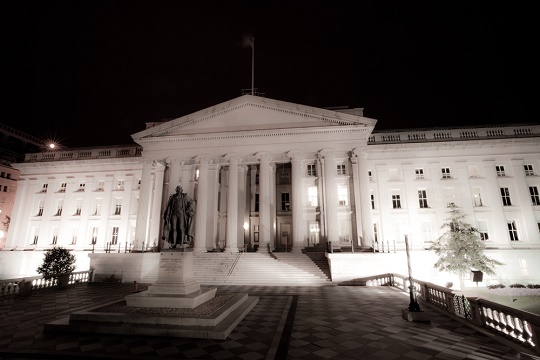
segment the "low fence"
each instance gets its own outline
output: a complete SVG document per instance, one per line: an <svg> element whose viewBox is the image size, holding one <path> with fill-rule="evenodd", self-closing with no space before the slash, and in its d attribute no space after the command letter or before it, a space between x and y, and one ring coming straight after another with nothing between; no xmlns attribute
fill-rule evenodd
<svg viewBox="0 0 540 360"><path fill-rule="evenodd" d="M540 354L540 316L535 314L508 307L482 298L466 297L462 294L448 288L436 285L431 283L413 279L411 283L418 298L451 314L470 321L474 325L486 328L510 340L535 351ZM342 285L354 285L375 286L388 285L396 287L404 291L409 291L409 278L399 274L382 274L380 275L357 279L352 282L346 282Z"/></svg>
<svg viewBox="0 0 540 360"><path fill-rule="evenodd" d="M58 274L47 276L24 277L12 279L0 280L0 296L22 293L45 288L57 287L59 285L59 281L63 281L65 285L71 285L79 283L93 282L93 270L88 271L75 272L64 274Z"/></svg>

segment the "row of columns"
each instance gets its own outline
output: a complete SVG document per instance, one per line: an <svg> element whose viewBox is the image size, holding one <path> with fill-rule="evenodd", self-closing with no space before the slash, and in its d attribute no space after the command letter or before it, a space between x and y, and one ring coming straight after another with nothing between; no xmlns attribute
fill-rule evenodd
<svg viewBox="0 0 540 360"><path fill-rule="evenodd" d="M155 241L159 238L162 208L164 203L163 196L164 173L165 167L164 162L146 161L143 166L136 232L136 248L142 247L143 241L147 242ZM336 153L332 150L321 150L318 160L323 170L320 177L322 181L322 191L319 195L321 202L321 224L328 239L339 239L338 194L336 179L337 171ZM351 159L356 211L356 222L360 245L370 247L373 236L373 228L371 214L369 184L366 155L363 151L353 150ZM275 210L275 194L272 188L274 174L271 155L267 153L258 153L257 157L259 161L259 239L260 249L268 249L273 239L274 221L271 210ZM302 201L304 165L302 152L292 151L286 154L290 157L292 174L291 185L292 225L293 249L297 251L301 250L306 233L306 222L303 211L304 205ZM209 194L214 194L209 188L209 165L211 161L208 156L198 156L196 160L198 167L197 205L195 223L194 251L201 252L206 251L206 238L211 234L207 234L207 230L212 228L213 224L209 224L208 209ZM229 167L228 176L226 236L226 252L237 252L241 226L239 216L239 173L241 157L237 155L226 155ZM180 169L182 182L184 179L184 171ZM156 175L151 177L152 169Z"/></svg>

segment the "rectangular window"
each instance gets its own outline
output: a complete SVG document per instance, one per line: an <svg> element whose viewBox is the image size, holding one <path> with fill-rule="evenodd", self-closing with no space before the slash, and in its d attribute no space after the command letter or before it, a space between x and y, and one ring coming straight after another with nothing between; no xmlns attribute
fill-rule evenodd
<svg viewBox="0 0 540 360"><path fill-rule="evenodd" d="M118 180L116 184L116 189L120 191L123 191L124 189L124 180Z"/></svg>
<svg viewBox="0 0 540 360"><path fill-rule="evenodd" d="M350 236L351 232L350 220L348 219L338 219L338 224L339 232L338 237L339 235L339 241L342 243L348 243L350 242L351 234Z"/></svg>
<svg viewBox="0 0 540 360"><path fill-rule="evenodd" d="M121 211L122 199L120 198L115 198L115 208L114 215L121 215Z"/></svg>
<svg viewBox="0 0 540 360"><path fill-rule="evenodd" d="M282 193L281 196L281 210L286 211L290 211L290 199L289 201L290 194L288 193Z"/></svg>
<svg viewBox="0 0 540 360"><path fill-rule="evenodd" d="M113 227L112 232L111 245L117 245L118 243L118 239L119 227Z"/></svg>
<svg viewBox="0 0 540 360"><path fill-rule="evenodd" d="M79 186L80 187L76 190L79 192L84 192L85 190L85 183L80 183Z"/></svg>
<svg viewBox="0 0 540 360"><path fill-rule="evenodd" d="M97 227L92 227L92 230L91 243L89 244L94 245L97 243L98 233L99 228Z"/></svg>
<svg viewBox="0 0 540 360"><path fill-rule="evenodd" d="M58 200L57 205L57 210L55 214L55 216L61 216L62 212L63 202L63 200Z"/></svg>
<svg viewBox="0 0 540 360"><path fill-rule="evenodd" d="M501 198L502 198L503 206L510 206L512 205L508 188L500 188Z"/></svg>
<svg viewBox="0 0 540 360"><path fill-rule="evenodd" d="M509 234L510 240L513 241L519 241L517 226L515 221L508 221L507 223Z"/></svg>
<svg viewBox="0 0 540 360"><path fill-rule="evenodd" d="M377 225L376 223L373 224L374 236L374 241L377 242L378 242L378 238Z"/></svg>
<svg viewBox="0 0 540 360"><path fill-rule="evenodd" d="M66 191L67 183L63 182L62 184L61 182L61 186L59 192L63 192L62 193Z"/></svg>
<svg viewBox="0 0 540 360"><path fill-rule="evenodd" d="M428 208L427 195L426 190L418 190L419 207L422 208Z"/></svg>
<svg viewBox="0 0 540 360"><path fill-rule="evenodd" d="M480 207L483 206L482 198L481 196L481 192L480 188L472 188L473 201L473 205L476 207Z"/></svg>
<svg viewBox="0 0 540 360"><path fill-rule="evenodd" d="M368 177L370 182L374 182L373 181L372 171L370 169L368 172Z"/></svg>
<svg viewBox="0 0 540 360"><path fill-rule="evenodd" d="M141 185L141 180L138 180L137 187L137 189L140 189ZM197 172L198 174L198 169Z"/></svg>
<svg viewBox="0 0 540 360"><path fill-rule="evenodd" d="M99 181L97 185L96 191L104 191L105 183L104 181Z"/></svg>
<svg viewBox="0 0 540 360"><path fill-rule="evenodd" d="M77 242L78 232L79 229L75 227L72 230L71 246L72 245L76 245Z"/></svg>
<svg viewBox="0 0 540 360"><path fill-rule="evenodd" d="M316 173L316 165L314 164L308 164L307 167L307 176L317 176Z"/></svg>
<svg viewBox="0 0 540 360"><path fill-rule="evenodd" d="M76 207L75 211L74 216L79 216L81 215L82 205L82 199L76 199Z"/></svg>
<svg viewBox="0 0 540 360"><path fill-rule="evenodd" d="M451 179L451 177L450 168L442 168L441 171L442 179Z"/></svg>
<svg viewBox="0 0 540 360"><path fill-rule="evenodd" d="M532 205L536 206L540 206L540 198L538 190L539 189L535 186L530 186L529 189L530 194L532 203Z"/></svg>
<svg viewBox="0 0 540 360"><path fill-rule="evenodd" d="M309 186L308 189L308 206L312 206L314 207L318 206L318 191L317 186Z"/></svg>
<svg viewBox="0 0 540 360"><path fill-rule="evenodd" d="M496 167L496 173L498 177L502 177L505 176L505 170L504 166L500 165L499 165L497 166Z"/></svg>
<svg viewBox="0 0 540 360"><path fill-rule="evenodd" d="M485 241L489 240L489 236L488 231L487 221L482 220L478 220L477 223L477 228L481 240Z"/></svg>
<svg viewBox="0 0 540 360"><path fill-rule="evenodd" d="M530 165L524 165L524 169L526 177L527 176L534 176L534 173L533 166L529 164Z"/></svg>
<svg viewBox="0 0 540 360"><path fill-rule="evenodd" d="M400 194L392 194L392 205L393 209L400 209L401 207L401 203Z"/></svg>
<svg viewBox="0 0 540 360"><path fill-rule="evenodd" d="M254 210L255 212L259 212L259 195L257 192L255 195L255 199Z"/></svg>
<svg viewBox="0 0 540 360"><path fill-rule="evenodd" d="M58 230L59 229L55 228L53 234L51 242L51 245L57 245L58 237L58 233L57 235Z"/></svg>
<svg viewBox="0 0 540 360"><path fill-rule="evenodd" d="M372 193L370 195L371 203L371 207L374 211L375 207L375 203L374 194Z"/></svg>
<svg viewBox="0 0 540 360"><path fill-rule="evenodd" d="M43 216L44 206L44 201L40 201L38 207L38 211L36 215L37 216Z"/></svg>
<svg viewBox="0 0 540 360"><path fill-rule="evenodd" d="M92 215L95 216L100 216L101 214L101 199L99 198L98 197L95 201L95 206L94 211Z"/></svg>
<svg viewBox="0 0 540 360"><path fill-rule="evenodd" d="M341 206L346 206L348 203L348 189L346 185L338 185L338 204Z"/></svg>
<svg viewBox="0 0 540 360"><path fill-rule="evenodd" d="M346 175L346 171L345 164L337 164L337 175Z"/></svg>
<svg viewBox="0 0 540 360"><path fill-rule="evenodd" d="M35 229L34 232L32 243L32 245L37 245L39 236L39 229Z"/></svg>
<svg viewBox="0 0 540 360"><path fill-rule="evenodd" d="M416 170L415 168L416 179L424 179L424 170L421 168L417 168Z"/></svg>
<svg viewBox="0 0 540 360"><path fill-rule="evenodd" d="M446 203L446 207L456 206L455 205L455 200L454 189L452 188L445 188L444 191L445 199Z"/></svg>
<svg viewBox="0 0 540 360"><path fill-rule="evenodd" d="M254 242L258 243L259 241L259 225L254 225L253 231L254 235Z"/></svg>
<svg viewBox="0 0 540 360"><path fill-rule="evenodd" d="M41 191L39 192L44 193L45 193L47 192L48 184L43 184L42 187Z"/></svg>
<svg viewBox="0 0 540 360"><path fill-rule="evenodd" d="M3 186L3 192L7 192L8 188L8 186Z"/></svg>

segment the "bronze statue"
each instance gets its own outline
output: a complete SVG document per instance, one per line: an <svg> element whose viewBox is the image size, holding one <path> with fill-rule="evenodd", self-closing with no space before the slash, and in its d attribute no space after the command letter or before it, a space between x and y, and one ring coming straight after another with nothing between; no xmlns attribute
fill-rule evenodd
<svg viewBox="0 0 540 360"><path fill-rule="evenodd" d="M176 186L176 193L170 196L163 217L165 224L164 239L170 243L173 248L183 244L191 244L193 240L195 208L195 203L183 190L181 186Z"/></svg>

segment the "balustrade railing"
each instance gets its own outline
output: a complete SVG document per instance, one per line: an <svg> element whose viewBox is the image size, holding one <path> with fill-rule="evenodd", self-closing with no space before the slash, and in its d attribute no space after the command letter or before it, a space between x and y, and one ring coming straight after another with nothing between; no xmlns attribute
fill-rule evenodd
<svg viewBox="0 0 540 360"><path fill-rule="evenodd" d="M25 277L10 279L0 280L0 296L4 295L8 295L26 292L46 288L57 287L59 279L62 275L68 276L67 285L71 285L81 283L92 282L93 270L74 272L66 274L58 274L47 276L41 276Z"/></svg>
<svg viewBox="0 0 540 360"><path fill-rule="evenodd" d="M516 309L481 298L468 298L460 292L431 283L413 279L412 284L418 298L441 309L461 318L471 321L472 324L486 328L519 344L532 349L540 354L539 344L540 340L540 316L532 313ZM382 274L354 280L355 285L375 286L379 285L389 285L409 292L409 278L399 274Z"/></svg>

